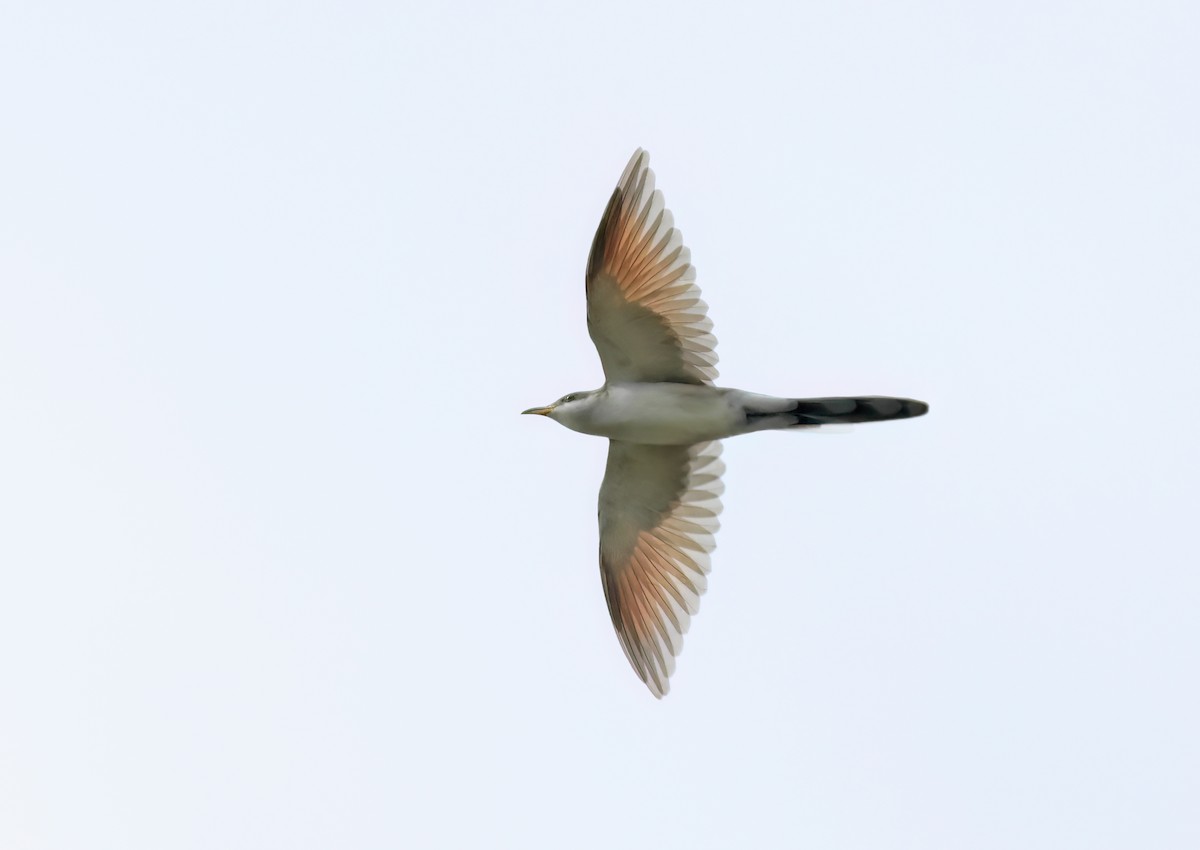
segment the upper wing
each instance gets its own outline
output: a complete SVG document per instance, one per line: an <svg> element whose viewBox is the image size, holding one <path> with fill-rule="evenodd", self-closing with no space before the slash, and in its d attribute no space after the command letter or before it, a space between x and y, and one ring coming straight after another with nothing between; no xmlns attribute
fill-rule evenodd
<svg viewBox="0 0 1200 850"><path fill-rule="evenodd" d="M690 255L659 190L654 189L654 174L648 167L648 154L639 148L630 160L606 208L591 248L586 275L589 332L597 348L607 381L710 383L717 376L715 340L690 260Z"/></svg>
<svg viewBox="0 0 1200 850"><path fill-rule="evenodd" d="M599 498L600 564L605 595L617 635L632 666L656 697L665 696L684 635L705 591L721 504L719 498L723 488L720 477L724 470L719 441L689 446L653 446L612 440L610 444L607 467Z"/></svg>

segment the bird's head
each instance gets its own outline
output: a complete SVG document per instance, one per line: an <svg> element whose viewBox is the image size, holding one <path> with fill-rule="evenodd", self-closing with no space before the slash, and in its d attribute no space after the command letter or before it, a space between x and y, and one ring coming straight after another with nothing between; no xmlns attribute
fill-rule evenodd
<svg viewBox="0 0 1200 850"><path fill-rule="evenodd" d="M522 414L531 414L542 415L560 421L580 412L588 406L588 402L594 397L596 391L582 391L567 394L549 405L542 407L535 407L522 411Z"/></svg>

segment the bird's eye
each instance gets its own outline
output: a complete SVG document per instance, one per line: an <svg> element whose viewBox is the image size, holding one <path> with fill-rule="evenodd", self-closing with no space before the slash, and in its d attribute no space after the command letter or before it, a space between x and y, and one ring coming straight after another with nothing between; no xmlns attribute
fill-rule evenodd
<svg viewBox="0 0 1200 850"><path fill-rule="evenodd" d="M577 399L577 394L570 394L564 397L564 402L571 402Z"/></svg>

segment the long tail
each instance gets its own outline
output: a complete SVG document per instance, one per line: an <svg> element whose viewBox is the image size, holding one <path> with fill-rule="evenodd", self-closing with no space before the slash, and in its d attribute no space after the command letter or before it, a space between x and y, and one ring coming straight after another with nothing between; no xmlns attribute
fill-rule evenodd
<svg viewBox="0 0 1200 850"><path fill-rule="evenodd" d="M925 402L902 398L868 396L858 397L803 399L796 400L794 409L787 412L797 418L796 425L814 425L844 423L860 423L911 418L924 415L929 409Z"/></svg>
<svg viewBox="0 0 1200 850"><path fill-rule="evenodd" d="M746 394L741 398L746 418L747 431L883 421L923 416L929 409L925 402L910 399L874 396L803 399L785 399L758 395Z"/></svg>

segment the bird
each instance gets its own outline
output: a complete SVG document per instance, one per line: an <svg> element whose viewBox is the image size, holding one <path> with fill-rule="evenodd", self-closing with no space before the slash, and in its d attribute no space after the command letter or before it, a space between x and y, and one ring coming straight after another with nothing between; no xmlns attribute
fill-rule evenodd
<svg viewBox="0 0 1200 850"><path fill-rule="evenodd" d="M599 389L569 393L550 404L521 411L549 418L577 432L609 438L607 464L598 499L599 559L604 596L620 645L636 674L658 700L665 696L688 628L706 589L721 507L723 465L720 439L766 430L818 428L825 425L905 419L925 415L929 405L913 399L876 396L801 399L777 397L717 386L716 337L699 289L690 254L656 183L645 149L635 150L609 199L592 242L585 274L588 331L600 358L605 380Z"/></svg>

